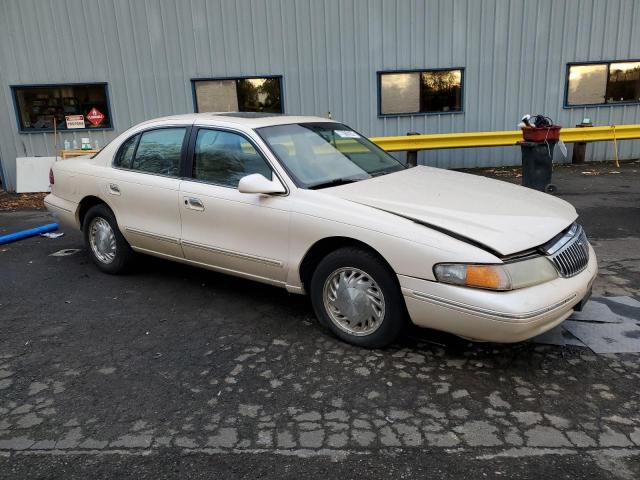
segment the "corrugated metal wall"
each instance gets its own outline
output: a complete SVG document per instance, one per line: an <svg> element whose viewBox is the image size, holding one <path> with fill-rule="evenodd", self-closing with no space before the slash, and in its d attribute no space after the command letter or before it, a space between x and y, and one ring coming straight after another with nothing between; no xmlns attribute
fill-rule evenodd
<svg viewBox="0 0 640 480"><path fill-rule="evenodd" d="M105 81L109 84L115 131L102 133L102 143L133 124L152 117L193 111L190 78L271 74L283 76L285 113L332 115L368 135L397 135L410 131L443 132L514 129L522 113L545 113L568 127L589 116L598 125L640 123L639 105L570 109L562 109L567 62L640 58L640 0L177 0L5 0L0 3L0 152L8 186L14 186L16 156L53 154L53 140L50 134L18 134L10 84ZM465 67L464 113L378 119L376 70L432 68ZM421 162L442 167L465 167L516 164L520 160L516 148L501 148L435 151L421 154ZM612 145L601 143L589 147L591 160L612 157ZM640 141L621 143L622 157L640 157Z"/></svg>

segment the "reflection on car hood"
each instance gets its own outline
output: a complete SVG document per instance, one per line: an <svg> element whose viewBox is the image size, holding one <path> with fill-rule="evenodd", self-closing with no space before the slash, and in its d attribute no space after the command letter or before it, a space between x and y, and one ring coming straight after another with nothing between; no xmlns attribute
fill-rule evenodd
<svg viewBox="0 0 640 480"><path fill-rule="evenodd" d="M363 181L322 190L322 192L354 202L399 215L476 242L502 255L509 255L541 245L552 238L575 220L577 215L572 205L552 196L502 181L448 170L421 166Z"/></svg>

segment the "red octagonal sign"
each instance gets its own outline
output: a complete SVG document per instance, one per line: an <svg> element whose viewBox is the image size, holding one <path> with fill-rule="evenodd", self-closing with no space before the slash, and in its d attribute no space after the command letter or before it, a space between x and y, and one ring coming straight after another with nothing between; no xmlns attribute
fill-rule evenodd
<svg viewBox="0 0 640 480"><path fill-rule="evenodd" d="M86 116L86 118L89 122L95 126L97 126L101 124L105 117L105 115L103 114L98 110L95 107L90 110Z"/></svg>

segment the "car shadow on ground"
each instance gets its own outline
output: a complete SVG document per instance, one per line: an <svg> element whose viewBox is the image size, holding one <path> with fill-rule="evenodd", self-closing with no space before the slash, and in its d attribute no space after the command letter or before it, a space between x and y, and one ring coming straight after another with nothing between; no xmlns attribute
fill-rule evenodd
<svg viewBox="0 0 640 480"><path fill-rule="evenodd" d="M186 282L183 286L189 289L204 289L217 294L233 295L235 301L242 302L244 297L249 296L254 300L271 303L274 308L285 308L287 313L298 319L308 327L311 322L314 334L327 336L341 342L331 334L329 330L322 326L315 316L308 295L292 294L281 288L202 268L196 267L146 255L138 255L135 264L127 275L132 276L146 276L151 275L157 278L165 278L168 283ZM476 342L445 332L413 325L407 317L407 325L395 343L381 350L389 352L404 349L420 350L431 349L443 349L448 353L454 355L476 351L475 354L489 352L505 354L511 351L511 355L524 353L532 348L532 344L528 342L520 342L512 344L503 344L488 342Z"/></svg>

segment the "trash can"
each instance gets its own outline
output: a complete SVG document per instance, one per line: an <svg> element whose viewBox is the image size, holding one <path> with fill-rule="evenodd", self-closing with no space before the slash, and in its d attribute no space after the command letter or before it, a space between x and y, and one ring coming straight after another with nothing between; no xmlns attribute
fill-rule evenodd
<svg viewBox="0 0 640 480"><path fill-rule="evenodd" d="M550 140L543 142L532 142L526 141L518 142L521 148L522 160L522 185L531 188L541 191L551 193L556 192L556 186L551 183L553 164L553 153L558 140Z"/></svg>

